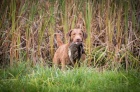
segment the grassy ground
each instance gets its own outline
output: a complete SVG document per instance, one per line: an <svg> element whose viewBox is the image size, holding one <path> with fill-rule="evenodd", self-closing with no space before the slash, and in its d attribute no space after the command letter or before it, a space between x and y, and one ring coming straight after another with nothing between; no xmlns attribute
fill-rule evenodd
<svg viewBox="0 0 140 92"><path fill-rule="evenodd" d="M54 70L53 68L43 67L39 65L33 67L29 67L28 64L25 64L21 63L23 64L18 64L11 68L1 69L0 72L0 92L139 92L140 88L140 74L134 70L130 70L127 72L122 70L120 71L109 70L105 70L101 72L97 71L97 69L86 67L82 67L69 70L63 72L59 70Z"/></svg>

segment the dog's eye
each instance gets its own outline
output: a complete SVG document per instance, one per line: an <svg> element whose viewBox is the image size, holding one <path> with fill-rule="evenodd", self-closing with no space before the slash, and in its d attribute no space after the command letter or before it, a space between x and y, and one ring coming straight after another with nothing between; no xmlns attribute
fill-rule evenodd
<svg viewBox="0 0 140 92"><path fill-rule="evenodd" d="M79 33L79 35L82 35L82 33Z"/></svg>
<svg viewBox="0 0 140 92"><path fill-rule="evenodd" d="M75 33L72 35L77 35Z"/></svg>

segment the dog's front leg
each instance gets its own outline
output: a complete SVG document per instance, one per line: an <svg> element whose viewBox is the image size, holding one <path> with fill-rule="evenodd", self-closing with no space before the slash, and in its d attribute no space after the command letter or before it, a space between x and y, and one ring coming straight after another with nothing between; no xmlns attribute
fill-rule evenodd
<svg viewBox="0 0 140 92"><path fill-rule="evenodd" d="M66 70L66 64L64 59L61 63L62 67L62 69L61 67L62 71Z"/></svg>
<svg viewBox="0 0 140 92"><path fill-rule="evenodd" d="M55 69L58 68L59 60L60 59L55 56L57 55L54 55L53 62L53 66Z"/></svg>

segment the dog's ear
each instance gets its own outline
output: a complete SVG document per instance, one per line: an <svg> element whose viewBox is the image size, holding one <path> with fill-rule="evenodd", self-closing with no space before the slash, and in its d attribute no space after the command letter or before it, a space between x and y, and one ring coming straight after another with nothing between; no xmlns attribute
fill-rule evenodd
<svg viewBox="0 0 140 92"><path fill-rule="evenodd" d="M66 35L67 38L71 37L71 34L72 30L70 30Z"/></svg>
<svg viewBox="0 0 140 92"><path fill-rule="evenodd" d="M87 37L87 33L84 32L84 39L88 38Z"/></svg>
<svg viewBox="0 0 140 92"><path fill-rule="evenodd" d="M87 33L86 32L82 30L84 39L88 38L87 37Z"/></svg>
<svg viewBox="0 0 140 92"><path fill-rule="evenodd" d="M68 37L69 42L71 42L71 32L74 30L70 30L66 35L67 39Z"/></svg>

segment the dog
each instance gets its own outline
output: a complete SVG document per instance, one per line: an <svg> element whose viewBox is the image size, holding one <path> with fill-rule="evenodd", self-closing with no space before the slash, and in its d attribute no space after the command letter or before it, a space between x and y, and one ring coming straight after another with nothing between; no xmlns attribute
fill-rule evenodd
<svg viewBox="0 0 140 92"><path fill-rule="evenodd" d="M87 34L83 31L80 29L74 29L70 30L67 34L68 39L69 39L68 43L64 44L63 44L60 46L59 46L54 55L53 59L53 63L55 67L59 67L58 66L60 63L62 68L60 69L65 70L66 69L66 65L69 65L73 63L71 62L76 63L73 61L71 61L70 57L72 56L68 56L71 54L68 54L69 52L70 47L72 43L77 44L77 45L81 43L83 43L83 41L87 38ZM82 55L81 54L80 58L85 59L85 53L81 53Z"/></svg>

